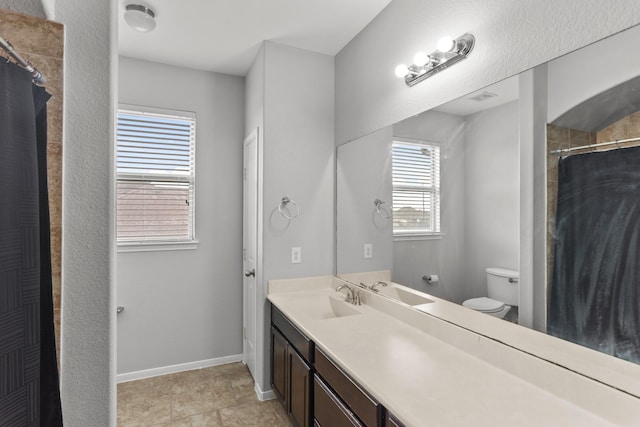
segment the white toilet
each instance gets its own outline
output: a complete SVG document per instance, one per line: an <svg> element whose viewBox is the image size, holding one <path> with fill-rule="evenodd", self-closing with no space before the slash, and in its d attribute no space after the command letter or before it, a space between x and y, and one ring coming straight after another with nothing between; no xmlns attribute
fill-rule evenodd
<svg viewBox="0 0 640 427"><path fill-rule="evenodd" d="M511 308L518 305L519 286L518 282L519 272L500 268L487 268L486 273L488 292L488 297L472 298L463 302L463 306L481 312L500 318L504 318Z"/></svg>

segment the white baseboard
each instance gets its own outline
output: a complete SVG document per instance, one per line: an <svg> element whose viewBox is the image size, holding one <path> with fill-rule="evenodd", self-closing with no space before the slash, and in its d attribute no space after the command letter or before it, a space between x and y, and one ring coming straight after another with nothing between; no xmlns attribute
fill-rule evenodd
<svg viewBox="0 0 640 427"><path fill-rule="evenodd" d="M271 400L276 398L276 397L275 393L271 389L264 391L263 392L258 383L259 382L255 382L255 384L254 389L259 400L262 401Z"/></svg>
<svg viewBox="0 0 640 427"><path fill-rule="evenodd" d="M204 360L186 363L155 368L127 373L119 374L116 376L117 383L125 382L147 378L174 373L185 371L206 368L231 363L240 362L243 358L243 354L233 355L223 357Z"/></svg>

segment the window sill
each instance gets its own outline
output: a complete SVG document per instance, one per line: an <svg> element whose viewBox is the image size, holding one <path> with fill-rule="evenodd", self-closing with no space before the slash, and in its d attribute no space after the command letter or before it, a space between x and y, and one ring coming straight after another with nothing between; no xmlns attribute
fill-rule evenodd
<svg viewBox="0 0 640 427"><path fill-rule="evenodd" d="M433 234L407 235L393 235L393 241L413 241L436 240L441 240L445 234L442 233L431 233Z"/></svg>
<svg viewBox="0 0 640 427"><path fill-rule="evenodd" d="M165 251L188 250L194 250L198 248L199 243L197 240L182 242L117 242L117 252L146 252Z"/></svg>

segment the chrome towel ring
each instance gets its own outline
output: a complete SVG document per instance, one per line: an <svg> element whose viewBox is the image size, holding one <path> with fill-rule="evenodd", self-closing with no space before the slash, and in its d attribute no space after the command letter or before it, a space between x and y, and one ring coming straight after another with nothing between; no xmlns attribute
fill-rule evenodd
<svg viewBox="0 0 640 427"><path fill-rule="evenodd" d="M296 202L290 199L286 196L284 196L281 201L278 207L278 210L281 215L285 218L289 220L297 218L300 212L299 208ZM286 205L293 205L295 208L295 214L288 213L283 210L288 206Z"/></svg>
<svg viewBox="0 0 640 427"><path fill-rule="evenodd" d="M391 216L391 212L388 203L383 201L379 199L374 199L374 203L376 207L376 213L382 217L388 220Z"/></svg>

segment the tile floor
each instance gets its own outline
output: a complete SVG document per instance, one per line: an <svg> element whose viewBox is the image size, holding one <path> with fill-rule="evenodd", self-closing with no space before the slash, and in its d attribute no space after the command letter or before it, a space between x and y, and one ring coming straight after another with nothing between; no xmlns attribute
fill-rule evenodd
<svg viewBox="0 0 640 427"><path fill-rule="evenodd" d="M193 426L232 427L293 427L282 406L277 400L262 402L255 396L253 380L247 368L240 362L225 365L173 374L118 384L118 427L144 426L163 427Z"/></svg>

